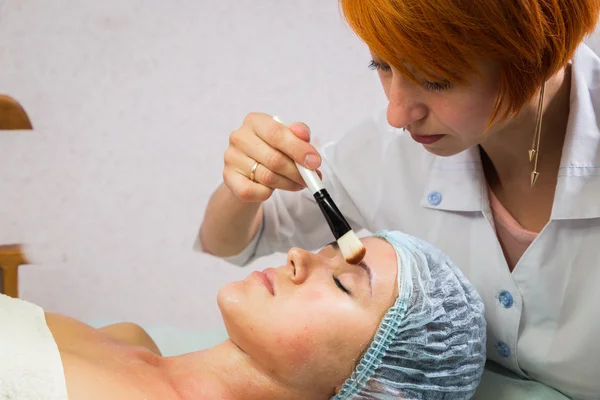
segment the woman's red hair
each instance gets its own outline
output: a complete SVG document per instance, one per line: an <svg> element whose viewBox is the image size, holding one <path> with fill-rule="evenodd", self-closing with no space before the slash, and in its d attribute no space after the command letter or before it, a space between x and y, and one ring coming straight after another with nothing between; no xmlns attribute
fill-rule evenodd
<svg viewBox="0 0 600 400"><path fill-rule="evenodd" d="M499 92L490 122L516 114L535 94L543 82L567 65L577 47L595 28L600 11L600 0L339 0L344 15L350 26L375 54L414 82L420 82L411 71L411 67L427 79L437 80L441 77L454 84L464 84L471 77L478 74L477 62L484 60L496 61L500 65Z"/></svg>

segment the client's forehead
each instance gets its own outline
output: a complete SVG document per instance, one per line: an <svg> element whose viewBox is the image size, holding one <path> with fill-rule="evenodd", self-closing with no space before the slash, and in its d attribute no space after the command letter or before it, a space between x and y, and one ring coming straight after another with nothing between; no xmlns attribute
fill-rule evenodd
<svg viewBox="0 0 600 400"><path fill-rule="evenodd" d="M374 292L387 296L397 293L397 280L398 266L396 253L393 247L384 239L377 237L369 236L361 239L366 249L366 254L363 261L368 266L371 271L373 280L373 286ZM335 241L321 250L326 252L333 251L340 252ZM349 269L355 267L348 264ZM334 250L331 249L330 245L336 249ZM340 262L344 262L340 257Z"/></svg>
<svg viewBox="0 0 600 400"><path fill-rule="evenodd" d="M372 236L361 238L361 240L367 250L364 260L372 264L389 264L396 265L396 254L394 248L385 239Z"/></svg>
<svg viewBox="0 0 600 400"><path fill-rule="evenodd" d="M398 272L398 263L396 253L393 247L384 239L377 237L367 237L361 239L367 250L365 257L363 260L370 268L372 272L373 282L373 292L377 294L377 303L381 303L382 306L387 309L398 295L398 286L397 282Z"/></svg>
<svg viewBox="0 0 600 400"><path fill-rule="evenodd" d="M398 269L396 253L392 245L388 243L385 239L370 236L372 237L360 238L367 250L364 260L372 268L374 273L376 272L388 275L392 273L395 277Z"/></svg>
<svg viewBox="0 0 600 400"><path fill-rule="evenodd" d="M393 266L397 263L395 250L385 239L372 236L360 238L363 243L367 251L365 256L364 261L370 264L373 263L376 267L380 264L390 264ZM334 251L340 252L337 242L333 241L321 249L320 252L327 251L331 246L336 250Z"/></svg>

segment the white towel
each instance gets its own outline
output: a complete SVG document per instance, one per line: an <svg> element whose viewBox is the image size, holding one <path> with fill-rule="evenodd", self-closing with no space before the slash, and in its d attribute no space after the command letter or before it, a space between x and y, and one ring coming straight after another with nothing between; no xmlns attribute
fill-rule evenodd
<svg viewBox="0 0 600 400"><path fill-rule="evenodd" d="M68 400L63 367L57 345L46 323L44 311L38 306L22 300L13 298L0 294L0 400Z"/></svg>

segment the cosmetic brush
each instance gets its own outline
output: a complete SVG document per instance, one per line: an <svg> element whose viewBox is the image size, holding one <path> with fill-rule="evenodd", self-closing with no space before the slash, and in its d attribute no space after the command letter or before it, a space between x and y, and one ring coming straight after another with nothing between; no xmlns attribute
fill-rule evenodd
<svg viewBox="0 0 600 400"><path fill-rule="evenodd" d="M356 265L360 263L366 254L366 249L336 205L325 188L321 180L316 172L308 169L297 163L296 165L309 190L311 191L337 242L340 250L346 262ZM273 117L277 122L282 123L278 117Z"/></svg>

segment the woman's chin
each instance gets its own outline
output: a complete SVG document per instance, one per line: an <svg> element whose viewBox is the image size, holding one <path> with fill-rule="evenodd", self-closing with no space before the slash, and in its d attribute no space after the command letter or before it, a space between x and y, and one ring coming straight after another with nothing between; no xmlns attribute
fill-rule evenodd
<svg viewBox="0 0 600 400"><path fill-rule="evenodd" d="M456 148L453 146L438 146L434 145L424 145L423 147L429 152L439 157L451 157L467 149L460 148Z"/></svg>

